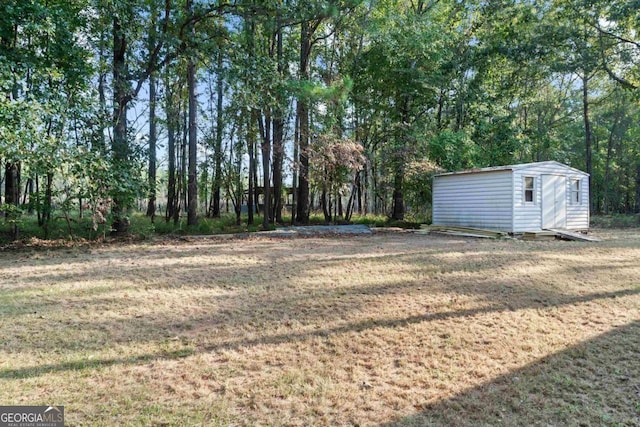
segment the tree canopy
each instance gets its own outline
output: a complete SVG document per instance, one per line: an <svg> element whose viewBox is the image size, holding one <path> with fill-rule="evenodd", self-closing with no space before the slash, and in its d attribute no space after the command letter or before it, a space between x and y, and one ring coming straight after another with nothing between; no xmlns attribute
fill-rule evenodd
<svg viewBox="0 0 640 427"><path fill-rule="evenodd" d="M591 213L640 213L640 39L640 5L637 1L623 2L572 0L533 1L381 0L282 1L144 0L5 0L0 7L0 211L17 238L22 217L33 213L46 231L56 210L68 219L73 215L91 215L97 227L126 233L130 213L139 208L155 219L157 210L168 222L184 215L192 225L201 215L219 216L224 206L240 214L262 212L263 226L282 221L286 209L295 223L308 223L311 210L323 211L326 221L349 219L353 212L384 214L399 221L407 215L428 219L431 175L437 171L556 159L591 174Z"/></svg>

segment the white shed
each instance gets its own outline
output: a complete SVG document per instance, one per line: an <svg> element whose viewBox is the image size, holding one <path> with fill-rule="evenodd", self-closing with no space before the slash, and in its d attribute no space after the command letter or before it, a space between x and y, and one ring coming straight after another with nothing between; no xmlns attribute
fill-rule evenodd
<svg viewBox="0 0 640 427"><path fill-rule="evenodd" d="M471 227L498 230L516 233L546 229L589 230L589 174L555 161L531 163L467 170L436 175L433 180L433 204L432 221L434 225Z"/></svg>

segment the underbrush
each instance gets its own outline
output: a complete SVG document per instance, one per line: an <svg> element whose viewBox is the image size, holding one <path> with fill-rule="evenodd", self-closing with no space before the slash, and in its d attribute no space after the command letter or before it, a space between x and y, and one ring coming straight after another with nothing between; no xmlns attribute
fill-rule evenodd
<svg viewBox="0 0 640 427"><path fill-rule="evenodd" d="M633 228L640 227L640 214L631 215L627 214L615 214L611 215L595 215L591 217L591 227L600 228Z"/></svg>
<svg viewBox="0 0 640 427"><path fill-rule="evenodd" d="M186 218L181 217L178 221L166 221L164 217L157 217L153 220L141 213L135 213L130 218L129 238L146 239L159 235L203 235L249 233L263 230L261 216L255 214L253 224L247 225L247 215L243 214L239 226L234 214L228 213L216 218L199 217L197 226L188 226ZM24 242L36 240L49 241L90 241L103 240L111 234L109 223L99 224L95 227L91 217L75 215L53 217L47 229L39 225L36 216L24 215L20 218L18 240ZM397 227L407 229L419 229L421 224L431 222L429 218L408 213L403 221L391 220L387 215L355 215L349 221L337 219L330 223L336 225L361 224L373 227ZM591 217L591 227L604 229L627 228L640 228L640 214L631 215L615 214L613 215L596 215ZM2 220L0 224L0 245L14 242L13 223ZM322 213L313 213L309 219L309 225L328 225ZM283 215L283 222L277 226L287 226L292 224L291 215ZM277 225L272 223L268 229L274 229Z"/></svg>
<svg viewBox="0 0 640 427"><path fill-rule="evenodd" d="M136 239L147 239L157 235L203 235L253 232L261 230L262 219L259 215L254 217L254 224L247 226L247 220L244 216L240 225L236 225L236 219L234 215L224 215L219 218L213 218L199 217L197 226L188 226L186 218L181 218L176 222L172 221L166 221L164 217L157 217L153 220L141 213L131 215L128 237ZM56 217L48 224L48 230L38 224L37 217L25 215L20 218L19 226L18 241L26 242L35 240L60 241L90 241L103 240L111 235L110 223L100 224L95 228L91 218L68 217ZM0 221L0 244L7 244L15 241L12 223Z"/></svg>
<svg viewBox="0 0 640 427"><path fill-rule="evenodd" d="M161 216L155 217L153 221L142 213L134 213L130 218L129 238L140 239L147 239L157 235L203 235L249 233L263 230L261 216L255 214L253 224L249 225L247 215L243 213L239 226L234 214L224 214L218 218L199 217L197 226L188 226L186 218L182 217L175 221L167 221ZM19 221L18 241L25 242L36 240L49 241L90 241L103 240L111 235L110 220L103 224L94 224L92 218L87 216L81 217L76 213L65 216L54 216L47 227L40 226L36 217L32 215L23 215ZM406 219L401 221L391 220L387 215L368 215L354 215L349 222L339 218L330 223L334 225L361 224L373 227L398 227L408 229L417 229L425 220L408 215ZM7 244L14 241L13 223L0 220L0 244ZM309 225L327 225L323 214L315 213L309 217ZM284 215L282 223L278 226L287 226L292 224L291 216ZM273 229L277 226L272 223L268 229Z"/></svg>

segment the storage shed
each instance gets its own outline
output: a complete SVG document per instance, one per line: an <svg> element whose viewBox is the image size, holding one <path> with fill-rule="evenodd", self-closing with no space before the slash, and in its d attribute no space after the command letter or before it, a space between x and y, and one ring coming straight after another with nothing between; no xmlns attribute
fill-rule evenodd
<svg viewBox="0 0 640 427"><path fill-rule="evenodd" d="M542 162L466 170L436 175L433 180L433 225L448 226L458 226L491 229L516 233L549 229L589 230L589 174L555 161Z"/></svg>

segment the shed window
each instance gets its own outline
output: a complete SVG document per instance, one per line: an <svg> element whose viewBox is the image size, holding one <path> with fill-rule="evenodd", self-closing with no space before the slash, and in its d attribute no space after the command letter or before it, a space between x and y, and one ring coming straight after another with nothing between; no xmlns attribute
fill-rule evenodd
<svg viewBox="0 0 640 427"><path fill-rule="evenodd" d="M535 178L533 177L524 177L524 201L527 203L534 203L535 187Z"/></svg>
<svg viewBox="0 0 640 427"><path fill-rule="evenodd" d="M576 179L571 181L571 203L577 205L581 203L581 196L580 198L581 190L581 181L580 179Z"/></svg>

